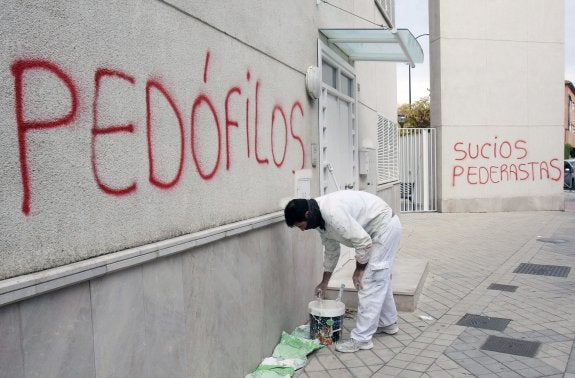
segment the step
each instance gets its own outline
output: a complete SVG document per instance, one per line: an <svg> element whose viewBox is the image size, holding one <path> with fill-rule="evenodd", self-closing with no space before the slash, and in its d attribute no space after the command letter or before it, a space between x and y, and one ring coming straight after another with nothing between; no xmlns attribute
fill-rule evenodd
<svg viewBox="0 0 575 378"><path fill-rule="evenodd" d="M428 269L428 261L420 258L398 256L395 261L392 276L392 285L394 298L398 311L407 312L411 312L415 311L419 297L425 281ZM357 308L358 303L357 292L352 282L352 276L355 269L355 260L353 259L342 265L340 269L333 273L326 295L326 299L336 299L338 295L341 284L345 284L342 301L350 308Z"/></svg>

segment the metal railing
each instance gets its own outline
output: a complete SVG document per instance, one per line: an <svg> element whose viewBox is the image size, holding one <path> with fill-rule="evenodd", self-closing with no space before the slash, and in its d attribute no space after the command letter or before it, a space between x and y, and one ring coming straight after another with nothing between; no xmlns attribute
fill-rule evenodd
<svg viewBox="0 0 575 378"><path fill-rule="evenodd" d="M437 144L436 129L432 128L399 128L399 172L400 186L401 208L401 212L418 212L437 211Z"/></svg>

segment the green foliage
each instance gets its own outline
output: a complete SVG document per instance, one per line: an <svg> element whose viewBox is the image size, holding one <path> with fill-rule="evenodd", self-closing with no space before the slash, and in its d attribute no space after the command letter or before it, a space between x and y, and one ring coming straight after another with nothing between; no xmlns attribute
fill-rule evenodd
<svg viewBox="0 0 575 378"><path fill-rule="evenodd" d="M429 96L425 96L410 105L408 104L403 104L398 107L398 115L404 115L406 120L402 127L407 128L415 128L413 127L421 128L430 127L430 105Z"/></svg>
<svg viewBox="0 0 575 378"><path fill-rule="evenodd" d="M571 152L573 148L574 147L569 144L570 143L566 143L564 146L564 159L568 159L571 158Z"/></svg>

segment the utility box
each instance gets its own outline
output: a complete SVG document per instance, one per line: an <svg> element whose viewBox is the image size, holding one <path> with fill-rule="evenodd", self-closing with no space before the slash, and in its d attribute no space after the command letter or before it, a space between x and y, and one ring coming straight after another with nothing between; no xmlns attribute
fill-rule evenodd
<svg viewBox="0 0 575 378"><path fill-rule="evenodd" d="M371 147L361 147L358 152L359 168L359 176L360 190L362 190L375 194L377 190L377 160L376 149Z"/></svg>
<svg viewBox="0 0 575 378"><path fill-rule="evenodd" d="M369 149L365 148L363 148L359 150L359 174L362 175L368 175L370 168L370 162Z"/></svg>

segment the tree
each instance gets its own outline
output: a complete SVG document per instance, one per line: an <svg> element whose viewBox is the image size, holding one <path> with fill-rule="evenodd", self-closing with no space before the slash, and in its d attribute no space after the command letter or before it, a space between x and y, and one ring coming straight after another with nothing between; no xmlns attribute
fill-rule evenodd
<svg viewBox="0 0 575 378"><path fill-rule="evenodd" d="M405 115L405 122L402 127L408 128L421 127L430 127L430 108L429 95L421 98L412 104L403 104L398 107L398 119L401 115Z"/></svg>

